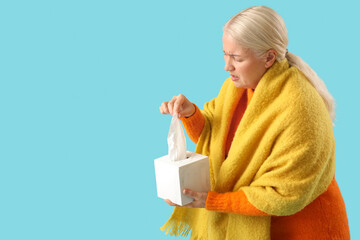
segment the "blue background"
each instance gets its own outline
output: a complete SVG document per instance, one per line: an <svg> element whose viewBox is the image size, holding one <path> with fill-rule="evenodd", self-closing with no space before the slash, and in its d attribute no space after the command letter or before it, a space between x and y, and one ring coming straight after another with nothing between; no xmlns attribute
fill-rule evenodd
<svg viewBox="0 0 360 240"><path fill-rule="evenodd" d="M131 1L38 1L0 1L0 239L10 240L15 239L175 239L163 234L159 229L173 211L163 200L157 198L153 163L154 159L167 154L167 135L171 117L159 114L160 103L182 93L199 106L216 96L227 74L224 70L222 47L222 27L229 18L241 10L253 5L266 5L275 9L285 20L289 34L289 51L301 56L324 80L337 102L337 117L335 130L337 164L336 177L345 201L353 239L360 239L358 194L359 156L359 75L359 3L355 1L244 1ZM188 149L193 151L195 147L188 138Z"/></svg>

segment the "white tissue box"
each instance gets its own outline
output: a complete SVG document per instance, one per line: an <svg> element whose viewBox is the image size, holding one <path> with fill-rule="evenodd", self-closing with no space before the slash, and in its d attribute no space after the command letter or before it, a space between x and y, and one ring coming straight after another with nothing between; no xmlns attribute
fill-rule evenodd
<svg viewBox="0 0 360 240"><path fill-rule="evenodd" d="M156 178L157 192L159 198L166 199L170 199L172 202L181 206L185 205L193 201L194 199L183 194L183 189L186 188L199 192L207 192L211 190L210 185L209 162L208 157L203 155L186 151L187 159L172 162L169 160L168 155L162 157L154 160Z"/></svg>

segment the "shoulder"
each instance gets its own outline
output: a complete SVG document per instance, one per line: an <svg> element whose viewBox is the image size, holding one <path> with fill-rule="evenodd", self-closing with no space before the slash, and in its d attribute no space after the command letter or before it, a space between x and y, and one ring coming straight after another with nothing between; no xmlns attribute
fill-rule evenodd
<svg viewBox="0 0 360 240"><path fill-rule="evenodd" d="M294 125L297 125L298 128L303 129L314 130L315 128L319 128L319 126L327 127L329 130L332 129L332 122L328 111L326 105L324 101L318 92L315 88L309 81L302 72L295 67L290 67L285 76L287 78L284 84L282 91L284 96L282 103L283 112L284 110L290 115Z"/></svg>
<svg viewBox="0 0 360 240"><path fill-rule="evenodd" d="M294 104L301 108L301 109L310 107L317 111L324 110L327 112L326 106L322 98L315 88L306 77L302 72L295 67L290 67L288 71L285 74L286 80L283 87L283 91L289 101L288 104Z"/></svg>

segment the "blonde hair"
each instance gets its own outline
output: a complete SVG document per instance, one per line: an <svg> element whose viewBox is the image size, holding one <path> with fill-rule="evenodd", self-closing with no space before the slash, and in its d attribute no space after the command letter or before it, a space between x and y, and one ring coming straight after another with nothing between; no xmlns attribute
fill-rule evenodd
<svg viewBox="0 0 360 240"><path fill-rule="evenodd" d="M334 123L336 115L335 114L335 104L334 99L328 90L324 82L318 76L312 68L299 57L292 53L288 52L287 48L288 42L288 33L284 22L280 15L277 12L270 8L265 6L255 6L243 10L234 16L227 22L223 28L224 32L228 33L235 40L243 47L251 50L259 57L265 55L269 49L274 49L277 53L276 61L280 61L287 57L289 64L298 68L303 73L318 92L322 98L327 108L332 121Z"/></svg>

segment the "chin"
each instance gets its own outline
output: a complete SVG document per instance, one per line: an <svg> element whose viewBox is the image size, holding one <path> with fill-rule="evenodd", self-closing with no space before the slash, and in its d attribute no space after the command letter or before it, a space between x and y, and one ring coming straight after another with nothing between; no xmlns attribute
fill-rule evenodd
<svg viewBox="0 0 360 240"><path fill-rule="evenodd" d="M235 87L240 88L246 88L248 87L244 86L244 84L237 82L233 82Z"/></svg>
<svg viewBox="0 0 360 240"><path fill-rule="evenodd" d="M245 84L241 82L235 81L235 82L233 81L234 86L238 88L243 88L247 89L248 88L255 89L256 87L257 86L252 86Z"/></svg>

